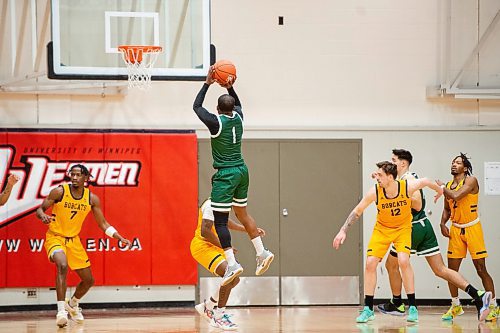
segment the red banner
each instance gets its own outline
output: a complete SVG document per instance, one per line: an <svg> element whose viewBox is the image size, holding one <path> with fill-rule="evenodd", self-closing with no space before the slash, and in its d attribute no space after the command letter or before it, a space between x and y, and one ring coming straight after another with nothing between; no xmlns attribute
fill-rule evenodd
<svg viewBox="0 0 500 333"><path fill-rule="evenodd" d="M115 239L109 239L99 227L90 212L79 235L90 259L92 271L97 285L110 285L195 284L197 280L196 264L190 256L189 246L197 221L197 193L198 183L196 134L189 132L156 132L152 133L108 131L95 131L67 132L48 130L44 131L0 132L0 180L3 185L10 173L16 174L20 179L13 189L9 201L0 208L0 281L0 287L49 287L55 285L55 267L48 260L44 245L46 226L35 216L34 212L53 188L66 181L66 172L73 163L85 164L91 173L90 191L100 197L102 209L108 222L133 243L131 251L125 251ZM73 271L69 276L68 285L74 285L79 279Z"/></svg>

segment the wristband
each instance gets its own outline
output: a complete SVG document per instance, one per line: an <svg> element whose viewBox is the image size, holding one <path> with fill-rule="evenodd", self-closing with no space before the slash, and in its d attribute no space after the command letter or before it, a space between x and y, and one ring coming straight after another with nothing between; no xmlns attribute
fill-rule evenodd
<svg viewBox="0 0 500 333"><path fill-rule="evenodd" d="M444 190L446 186L447 185L444 184L440 185L440 187Z"/></svg>
<svg viewBox="0 0 500 333"><path fill-rule="evenodd" d="M105 231L105 234L111 238L113 238L113 236L117 231L113 226L109 226Z"/></svg>

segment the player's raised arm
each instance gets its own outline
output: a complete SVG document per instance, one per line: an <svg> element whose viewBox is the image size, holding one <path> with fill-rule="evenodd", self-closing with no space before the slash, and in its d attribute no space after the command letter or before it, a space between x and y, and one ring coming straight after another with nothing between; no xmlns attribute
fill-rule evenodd
<svg viewBox="0 0 500 333"><path fill-rule="evenodd" d="M90 196L90 201L92 209L93 214L98 225L110 238L114 238L120 241L125 244L130 248L131 242L120 235L120 234L114 227L109 224L105 218L100 205L100 200L97 195L96 196L93 192Z"/></svg>
<svg viewBox="0 0 500 333"><path fill-rule="evenodd" d="M207 92L209 87L214 81L212 74L213 70L211 66L207 75L206 81L198 93L193 104L193 109L198 117L208 128L211 134L214 135L218 133L219 127L219 123L218 119L216 115L210 112L202 106Z"/></svg>
<svg viewBox="0 0 500 333"><path fill-rule="evenodd" d="M3 192L0 193L0 206L3 206L8 200L13 187L18 181L19 179L16 175L10 174L7 180L7 183Z"/></svg>
<svg viewBox="0 0 500 333"><path fill-rule="evenodd" d="M443 188L439 186L436 182L431 180L427 178L421 178L419 179L411 179L407 181L409 194L412 195L415 191L425 188L423 187L428 187L435 191L437 193L434 198L434 202L436 202L440 198L443 193Z"/></svg>
<svg viewBox="0 0 500 333"><path fill-rule="evenodd" d="M464 183L458 190L451 190L445 187L445 184L439 180L436 181L438 185L439 185L443 188L445 197L453 200L457 201L461 199L470 193L477 193L479 190L479 185L476 177L472 176L466 176Z"/></svg>

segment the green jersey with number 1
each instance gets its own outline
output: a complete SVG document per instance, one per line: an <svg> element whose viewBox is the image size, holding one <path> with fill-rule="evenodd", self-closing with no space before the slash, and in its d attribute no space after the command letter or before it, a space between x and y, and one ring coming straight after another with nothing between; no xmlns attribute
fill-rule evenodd
<svg viewBox="0 0 500 333"><path fill-rule="evenodd" d="M243 120L237 112L233 111L232 115L218 114L219 126L219 132L211 136L211 142L213 161L213 167L216 169L237 166L244 164L244 162L241 151L241 144L243 132Z"/></svg>

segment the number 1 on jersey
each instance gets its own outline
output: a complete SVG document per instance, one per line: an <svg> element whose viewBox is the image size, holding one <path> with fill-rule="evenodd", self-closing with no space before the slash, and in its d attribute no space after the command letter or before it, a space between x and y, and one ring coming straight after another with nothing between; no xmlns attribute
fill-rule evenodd
<svg viewBox="0 0 500 333"><path fill-rule="evenodd" d="M233 144L237 143L236 142L236 132L235 127L232 127L233 140Z"/></svg>

